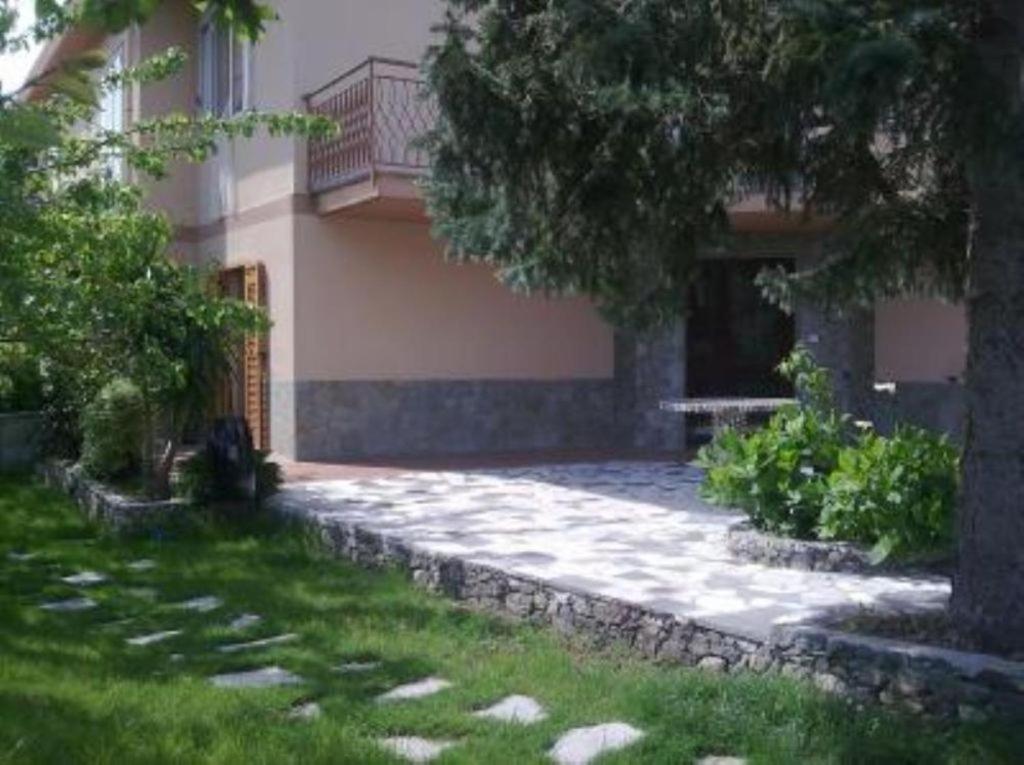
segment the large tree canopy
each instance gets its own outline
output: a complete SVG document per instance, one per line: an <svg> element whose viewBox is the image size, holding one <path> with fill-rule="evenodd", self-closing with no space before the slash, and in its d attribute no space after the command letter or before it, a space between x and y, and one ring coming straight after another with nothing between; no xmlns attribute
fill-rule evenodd
<svg viewBox="0 0 1024 765"><path fill-rule="evenodd" d="M678 314L698 253L728 236L727 206L752 189L765 190L775 204L828 211L837 218L835 256L826 285L839 296L860 298L921 283L958 295L963 287L967 222L965 156L978 134L993 129L991 106L973 84L978 65L968 40L979 16L973 2L902 2L725 0L699 2L583 0L489 3L452 1L444 42L433 52L429 77L444 114L434 138L435 160L429 202L455 256L490 259L513 286L590 292L615 317L646 323Z"/></svg>
<svg viewBox="0 0 1024 765"><path fill-rule="evenodd" d="M614 321L648 325L679 316L701 252L729 241L728 205L750 188L764 190L770 202L797 215L828 215L832 221L825 262L808 271L764 279L771 295L785 304L797 290L827 301L871 301L877 296L924 289L967 299L971 328L968 379L969 423L965 455L959 567L953 605L964 631L985 645L1024 649L1024 427L1024 233L1019 219L1024 187L1021 55L1024 24L1020 3L1004 0L450 0L442 38L429 59L429 80L443 115L431 139L434 173L427 192L430 209L453 257L490 262L513 287L588 293Z"/></svg>

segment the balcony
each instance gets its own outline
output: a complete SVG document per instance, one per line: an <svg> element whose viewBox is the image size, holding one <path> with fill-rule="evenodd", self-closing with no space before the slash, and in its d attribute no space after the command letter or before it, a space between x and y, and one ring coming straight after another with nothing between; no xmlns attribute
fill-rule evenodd
<svg viewBox="0 0 1024 765"><path fill-rule="evenodd" d="M429 97L416 64L373 56L305 97L308 112L333 119L341 128L334 137L310 140L308 160L308 187L318 212L323 215L426 221L426 213L416 181L428 168L429 158L419 141L432 127L438 116L437 104ZM753 184L744 186L728 212L737 231L753 233L809 233L827 228L831 224L827 215L804 216L799 208L787 214L768 204L764 190Z"/></svg>
<svg viewBox="0 0 1024 765"><path fill-rule="evenodd" d="M331 138L310 140L308 162L308 183L319 213L412 220L423 220L425 216L421 196L415 182L428 166L428 154L417 141L432 127L437 116L436 104L428 98L416 64L373 57L305 97L309 112L331 118L341 127L339 133Z"/></svg>

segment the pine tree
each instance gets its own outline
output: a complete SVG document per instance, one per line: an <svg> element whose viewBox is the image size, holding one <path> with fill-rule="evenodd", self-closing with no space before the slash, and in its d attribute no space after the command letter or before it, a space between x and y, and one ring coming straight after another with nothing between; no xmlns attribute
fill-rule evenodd
<svg viewBox="0 0 1024 765"><path fill-rule="evenodd" d="M1024 216L1024 120L1022 114L1024 7L1008 0L450 0L448 14L429 62L429 81L443 114L430 140L434 159L427 203L453 258L489 262L512 287L589 294L616 323L650 327L680 314L700 253L730 239L728 206L751 184L766 190L772 204L832 215L826 261L811 271L764 275L768 296L786 305L799 295L834 304L869 304L879 297L926 291L966 300L970 332L966 384L968 413L959 518L959 558L951 607L963 632L988 649L1024 650Z"/></svg>

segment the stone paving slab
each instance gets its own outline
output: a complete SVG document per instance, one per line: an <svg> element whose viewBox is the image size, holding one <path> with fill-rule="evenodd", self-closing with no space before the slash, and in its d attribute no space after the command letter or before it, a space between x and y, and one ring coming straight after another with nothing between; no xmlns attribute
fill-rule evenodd
<svg viewBox="0 0 1024 765"><path fill-rule="evenodd" d="M182 634L182 630L168 630L139 636L127 639L126 643L133 646L143 647L162 642Z"/></svg>
<svg viewBox="0 0 1024 765"><path fill-rule="evenodd" d="M503 722L523 724L531 724L542 721L547 718L547 713L539 702L527 696L519 695L511 695L488 707L477 711L473 713L476 717L492 719Z"/></svg>
<svg viewBox="0 0 1024 765"><path fill-rule="evenodd" d="M236 632L245 630L261 622L262 616L255 614L247 613L239 616L231 621L229 625L229 629Z"/></svg>
<svg viewBox="0 0 1024 765"><path fill-rule="evenodd" d="M131 571L137 573L151 571L156 568L156 562L151 559L140 559L129 562L126 567Z"/></svg>
<svg viewBox="0 0 1024 765"><path fill-rule="evenodd" d="M728 756L706 756L697 761L694 765L747 765L747 760L743 758Z"/></svg>
<svg viewBox="0 0 1024 765"><path fill-rule="evenodd" d="M288 715L290 719L303 720L311 720L318 719L322 714L322 709L317 702L312 701L298 704L290 710Z"/></svg>
<svg viewBox="0 0 1024 765"><path fill-rule="evenodd" d="M377 697L377 701L381 703L389 703L407 700L418 699L433 695L450 687L452 683L444 679L433 677L429 677L421 680L399 686Z"/></svg>
<svg viewBox="0 0 1024 765"><path fill-rule="evenodd" d="M388 750L399 757L413 763L424 763L429 762L437 758L446 750L454 746L456 742L446 741L434 741L419 737L391 737L378 740L378 744L383 748Z"/></svg>
<svg viewBox="0 0 1024 765"><path fill-rule="evenodd" d="M551 758L559 765L587 765L605 754L631 746L643 737L643 732L625 723L613 722L593 726L573 729L560 737L550 752Z"/></svg>
<svg viewBox="0 0 1024 765"><path fill-rule="evenodd" d="M292 642L298 639L300 635L293 633L288 633L257 640L223 645L217 647L217 651L221 653L234 653L248 650L252 650L276 646Z"/></svg>
<svg viewBox="0 0 1024 765"><path fill-rule="evenodd" d="M179 609L201 613L206 613L217 609L223 606L223 600L215 596L200 596L173 605Z"/></svg>
<svg viewBox="0 0 1024 765"><path fill-rule="evenodd" d="M775 626L810 621L836 609L876 607L891 611L923 611L944 608L949 596L949 581L941 577L894 575L878 576L780 569L736 561L727 549L727 530L745 516L705 504L696 494L703 474L692 466L653 462L614 462L459 472L419 472L368 480L340 480L290 485L274 500L281 509L329 522L334 519L405 542L430 553L455 557L549 583L557 588L613 598L755 640L766 640Z"/></svg>
<svg viewBox="0 0 1024 765"><path fill-rule="evenodd" d="M377 669L381 666L381 662L377 661L370 661L368 662L347 662L335 667L335 671L345 674L354 674L370 672Z"/></svg>
<svg viewBox="0 0 1024 765"><path fill-rule="evenodd" d="M105 583L108 579L107 575L94 571L83 571L76 574L61 577L61 581L69 585L77 587L87 587Z"/></svg>
<svg viewBox="0 0 1024 765"><path fill-rule="evenodd" d="M97 607L98 604L93 599L86 597L81 597L43 603L39 607L43 610L54 612L74 612L88 610Z"/></svg>
<svg viewBox="0 0 1024 765"><path fill-rule="evenodd" d="M254 670L216 675L209 678L210 682L217 687L226 688L262 688L289 685L296 685L303 682L302 678L278 666L270 666Z"/></svg>
<svg viewBox="0 0 1024 765"><path fill-rule="evenodd" d="M32 552L27 552L9 551L7 556L10 561L18 563L24 563L32 561L38 557L38 553Z"/></svg>

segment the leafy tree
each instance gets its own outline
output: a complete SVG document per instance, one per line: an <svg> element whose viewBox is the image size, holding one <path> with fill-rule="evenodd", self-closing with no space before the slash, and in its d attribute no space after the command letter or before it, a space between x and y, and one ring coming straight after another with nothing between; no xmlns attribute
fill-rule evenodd
<svg viewBox="0 0 1024 765"><path fill-rule="evenodd" d="M701 251L729 241L728 206L749 187L764 188L770 203L803 215L826 211L833 221L825 261L809 271L763 276L768 294L785 305L801 294L835 305L863 303L917 289L966 299L970 329L967 388L968 409L953 611L964 634L990 649L1024 650L1024 317L1024 159L1022 135L1024 4L1008 0L735 0L449 0L442 40L429 58L429 79L443 115L432 137L433 177L427 196L438 232L449 241L452 257L488 261L513 287L589 293L615 321L647 326L679 315Z"/></svg>
<svg viewBox="0 0 1024 765"><path fill-rule="evenodd" d="M186 428L206 409L219 378L229 369L242 336L267 330L267 318L257 309L217 295L211 274L175 263L166 255L171 231L165 218L143 207L140 190L109 177L102 169L112 155L149 176L162 177L172 159L203 160L213 152L219 139L249 136L263 128L271 134L320 133L330 128L324 121L295 114L246 114L228 119L176 114L138 121L123 132L81 128L92 123L99 94L105 89L167 77L181 67L185 56L173 49L134 68L111 74L102 74L103 57L94 51L63 63L25 86L44 94L30 100L21 97L26 91L0 97L0 342L17 343L44 358L49 379L60 381L63 401L77 414L105 383L125 376L140 389L147 428L143 456L152 494L167 494L169 472ZM91 24L113 32L145 17L156 5L155 0L85 0L77 5L38 0L38 21L27 36L42 40L74 25ZM197 6L214 6L215 16L243 34L258 35L270 12L250 0L210 0ZM5 4L0 7L0 52L17 48L28 39L9 36L12 15Z"/></svg>

